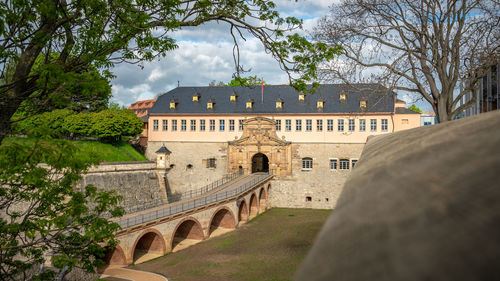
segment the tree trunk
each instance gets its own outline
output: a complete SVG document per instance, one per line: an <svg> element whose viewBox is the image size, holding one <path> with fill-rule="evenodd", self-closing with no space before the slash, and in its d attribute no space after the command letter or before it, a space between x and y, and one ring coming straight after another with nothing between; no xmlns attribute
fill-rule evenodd
<svg viewBox="0 0 500 281"><path fill-rule="evenodd" d="M448 108L447 104L447 100L446 95L441 94L438 100L437 99L437 103L434 107L434 110L436 114L437 119L439 123L443 123L451 120L448 118L451 116L448 112L447 108Z"/></svg>
<svg viewBox="0 0 500 281"><path fill-rule="evenodd" d="M20 105L21 102L14 98L9 98L5 97L10 93L1 93L5 96L0 98L0 144L2 143L3 139L7 136L10 131L11 127L11 119L14 114Z"/></svg>

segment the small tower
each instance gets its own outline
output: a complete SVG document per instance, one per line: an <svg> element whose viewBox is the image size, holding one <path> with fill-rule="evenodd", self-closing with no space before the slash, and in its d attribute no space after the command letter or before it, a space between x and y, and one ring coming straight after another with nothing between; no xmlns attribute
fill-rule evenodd
<svg viewBox="0 0 500 281"><path fill-rule="evenodd" d="M156 167L159 168L168 168L169 166L169 156L171 153L165 146L164 144L160 149L156 151L157 156L156 161Z"/></svg>

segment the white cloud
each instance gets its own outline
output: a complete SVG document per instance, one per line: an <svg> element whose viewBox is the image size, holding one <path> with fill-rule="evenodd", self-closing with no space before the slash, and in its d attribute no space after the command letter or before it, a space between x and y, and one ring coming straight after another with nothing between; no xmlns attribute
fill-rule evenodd
<svg viewBox="0 0 500 281"><path fill-rule="evenodd" d="M177 40L178 48L168 53L166 57L159 60L143 63L142 68L135 65L123 64L116 66L113 70L116 77L112 82L113 101L123 105L129 105L137 100L154 98L158 94L163 93L177 87L178 83L182 86L206 86L213 80L226 82L230 81L235 70L233 58L233 43L228 24L214 22L192 28L188 28L172 33L171 37ZM252 71L244 75L256 75L263 78L268 84L279 84L288 83L288 76L280 69L277 61L273 59L271 55L266 53L260 41L245 33L246 41L240 39L240 64ZM307 0L292 1L288 0L279 0L275 3L282 16L295 16L304 19L303 30L298 32L304 34L315 26L317 20L328 12L332 0L321 0L317 1Z"/></svg>

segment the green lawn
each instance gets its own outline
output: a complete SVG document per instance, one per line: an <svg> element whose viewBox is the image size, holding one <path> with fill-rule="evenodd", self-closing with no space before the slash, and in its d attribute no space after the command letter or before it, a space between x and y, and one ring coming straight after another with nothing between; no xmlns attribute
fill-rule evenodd
<svg viewBox="0 0 500 281"><path fill-rule="evenodd" d="M317 234L332 210L292 209L274 208L253 219L236 230L214 238L209 239L186 249L175 252L142 264L132 266L130 268L165 274L170 280L179 281L217 280L218 281L229 280L233 281L242 280L291 280L295 272L305 258Z"/></svg>
<svg viewBox="0 0 500 281"><path fill-rule="evenodd" d="M96 156L99 161L108 162L137 161L148 161L143 155L138 152L125 141L121 141L118 143L113 145L96 141L71 141L79 148L79 152L76 153L77 156L84 159L89 159ZM15 142L34 143L35 139L27 138L19 138L8 138L4 139L4 143Z"/></svg>

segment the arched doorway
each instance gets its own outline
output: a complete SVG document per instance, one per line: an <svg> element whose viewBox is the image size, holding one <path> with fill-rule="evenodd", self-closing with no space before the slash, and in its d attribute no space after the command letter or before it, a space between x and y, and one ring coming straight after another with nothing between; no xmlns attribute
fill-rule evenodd
<svg viewBox="0 0 500 281"><path fill-rule="evenodd" d="M268 172L269 170L269 162L268 158L265 154L261 153L256 153L252 158L252 173L261 172Z"/></svg>

